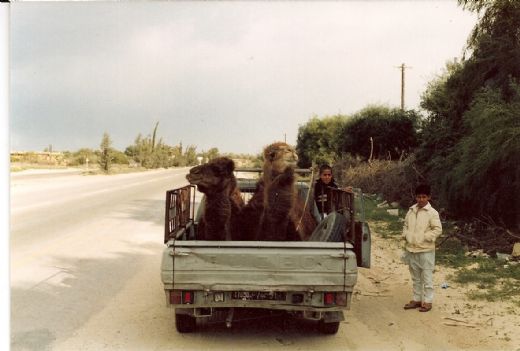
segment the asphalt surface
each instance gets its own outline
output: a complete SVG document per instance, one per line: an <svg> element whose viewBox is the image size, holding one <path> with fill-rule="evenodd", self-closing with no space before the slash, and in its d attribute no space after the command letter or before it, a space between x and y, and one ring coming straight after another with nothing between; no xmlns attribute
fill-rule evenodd
<svg viewBox="0 0 520 351"><path fill-rule="evenodd" d="M11 349L16 350L38 350L53 349L63 340L69 337L111 298L117 293L139 268L146 256L157 259L162 249L164 199L166 190L186 184L185 176L187 168L108 176L83 176L75 172L53 172L16 175L11 177L10 258L11 300ZM159 266L154 274L159 278Z"/></svg>

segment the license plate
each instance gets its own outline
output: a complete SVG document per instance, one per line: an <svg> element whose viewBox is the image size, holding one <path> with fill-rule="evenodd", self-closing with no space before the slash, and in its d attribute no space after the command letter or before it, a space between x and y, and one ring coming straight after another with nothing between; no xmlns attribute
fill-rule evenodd
<svg viewBox="0 0 520 351"><path fill-rule="evenodd" d="M239 300L263 300L282 301L286 301L286 292L258 292L260 291L252 292L236 291L232 293L232 299Z"/></svg>

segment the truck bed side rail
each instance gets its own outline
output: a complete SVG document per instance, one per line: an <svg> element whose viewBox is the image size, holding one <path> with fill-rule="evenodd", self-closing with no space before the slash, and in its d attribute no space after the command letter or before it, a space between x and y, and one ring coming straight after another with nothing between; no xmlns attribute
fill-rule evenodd
<svg viewBox="0 0 520 351"><path fill-rule="evenodd" d="M252 168L240 167L235 169L235 172L243 172L262 173L264 169L260 168ZM295 168L295 173L303 175L307 175L312 173L312 170L310 169L303 169L297 168L296 170Z"/></svg>
<svg viewBox="0 0 520 351"><path fill-rule="evenodd" d="M188 185L181 188L166 191L165 222L164 243L167 243L171 238L175 238L175 234L181 229L186 228L189 223L193 221L194 217L194 206L190 206L195 200L195 186L191 185Z"/></svg>
<svg viewBox="0 0 520 351"><path fill-rule="evenodd" d="M335 211L344 215L350 222L349 228L346 228L346 231L343 236L344 240L353 243L355 234L355 226L354 228L355 221L354 194L340 189L329 187L331 194L331 211Z"/></svg>

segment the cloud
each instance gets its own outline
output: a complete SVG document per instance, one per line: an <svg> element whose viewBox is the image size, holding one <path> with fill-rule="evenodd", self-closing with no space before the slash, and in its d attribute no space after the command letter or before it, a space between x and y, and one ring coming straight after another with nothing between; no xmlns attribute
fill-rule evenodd
<svg viewBox="0 0 520 351"><path fill-rule="evenodd" d="M132 142L137 134L150 132L156 121L160 121L159 133L170 145L181 141L206 149L215 146L224 151L258 152L264 144L287 135L289 142L296 142L297 127L315 114L353 113L371 103L400 104L400 74L396 66L403 62L414 68L407 71L407 106L416 107L422 90L432 72L441 70L445 61L460 54L466 36L475 20L451 3L441 2L319 2L191 2L13 3L11 18L11 79L13 146L17 148L41 148L55 142L67 149L97 146L104 130L110 133L116 147L123 149Z"/></svg>

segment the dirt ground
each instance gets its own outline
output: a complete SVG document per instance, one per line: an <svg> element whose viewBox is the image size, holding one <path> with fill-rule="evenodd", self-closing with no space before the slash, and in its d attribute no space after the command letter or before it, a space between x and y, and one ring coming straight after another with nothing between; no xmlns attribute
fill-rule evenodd
<svg viewBox="0 0 520 351"><path fill-rule="evenodd" d="M433 309L427 313L421 313L416 310L405 310L401 307L410 299L411 285L408 269L399 260L400 250L394 240L382 238L373 232L372 269L361 269L351 309L345 313L346 318L336 335L326 336L315 332L311 324L299 321L282 323L278 317L236 322L230 330L222 324L200 324L197 332L190 334L180 334L175 331L173 313L161 303L164 297L157 280L158 257L141 262L140 268L120 293L113 297L102 310L91 318L67 340L54 344L52 350L249 350L362 350L373 351L402 350L411 351L486 350L505 350L520 351L520 319L510 303L491 303L470 301L464 296L467 288L455 285L448 281L450 287L446 289L439 288L450 271L440 266L434 276L436 293Z"/></svg>
<svg viewBox="0 0 520 351"><path fill-rule="evenodd" d="M367 326L372 325L377 328L394 329L396 338L402 338L404 349L429 349L434 350L443 349L486 350L520 350L520 310L511 302L491 302L470 300L465 294L474 287L467 285L463 286L450 281L449 277L454 271L449 268L437 265L434 275L435 296L432 310L427 313L421 313L415 310L403 310L402 306L411 299L411 281L407 266L399 261L401 251L395 239L384 239L376 233L372 235L372 269L361 269L353 303L353 309L355 317L366 321ZM406 345L407 341L423 342L423 346L411 344ZM441 284L446 282L450 287L441 288ZM416 328L410 328L410 324L415 324Z"/></svg>

